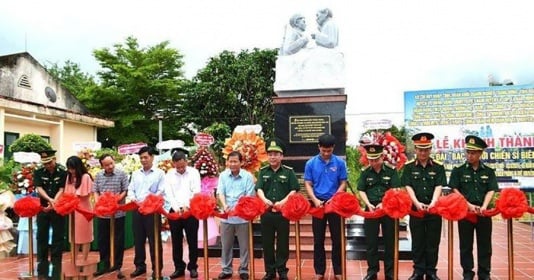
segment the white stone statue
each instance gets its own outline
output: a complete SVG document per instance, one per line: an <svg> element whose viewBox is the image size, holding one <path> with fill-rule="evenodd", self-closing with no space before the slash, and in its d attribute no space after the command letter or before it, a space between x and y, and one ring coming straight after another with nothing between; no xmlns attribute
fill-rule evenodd
<svg viewBox="0 0 534 280"><path fill-rule="evenodd" d="M308 38L304 33L306 27L305 18L300 14L296 14L291 17L289 21L290 27L286 28L284 37L282 45L280 49L280 55L291 55L296 53L306 46L309 40Z"/></svg>
<svg viewBox="0 0 534 280"><path fill-rule="evenodd" d="M276 62L276 74L274 86L274 91L280 96L310 95L319 94L343 94L345 85L345 73L344 56L338 49L338 28L332 20L332 13L330 9L321 9L317 13L318 32L311 34L312 41L304 33L306 26L304 17L299 14L293 15L290 20L291 29L286 30L282 46Z"/></svg>
<svg viewBox="0 0 534 280"><path fill-rule="evenodd" d="M316 15L316 19L318 26L319 33L312 33L311 37L314 39L317 45L327 48L334 48L338 46L339 36L339 32L337 27L332 18L333 15L331 10L327 8L318 11Z"/></svg>

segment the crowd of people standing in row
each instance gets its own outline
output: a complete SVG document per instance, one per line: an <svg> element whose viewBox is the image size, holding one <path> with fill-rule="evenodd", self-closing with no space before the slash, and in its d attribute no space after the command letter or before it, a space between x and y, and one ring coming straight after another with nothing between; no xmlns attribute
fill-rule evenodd
<svg viewBox="0 0 534 280"><path fill-rule="evenodd" d="M130 201L141 203L151 194L162 195L166 201L165 208L169 213L188 211L190 198L201 191L200 171L188 165L187 151L177 150L172 155L173 168L166 173L154 165L155 149L143 146L138 152L142 167L131 174L131 178L123 171L115 167L113 155L105 154L98 158L103 169L92 179L82 161L76 155L67 159L66 168L56 162L54 150L40 152L42 167L34 171L34 183L44 209L37 217L38 279L49 279L49 263L53 263L52 279L60 279L65 219L54 212L54 204L63 192L76 194L85 208L90 209L90 196L94 195L95 202L105 192L116 194L119 203ZM300 187L295 173L291 167L282 164L284 147L278 140L266 143L269 164L260 169L256 181L252 174L242 168L243 156L235 150L226 157L226 170L220 173L216 195L223 210L233 209L240 197L256 195L265 203L267 210L260 218L265 272L264 280L288 280L289 238L289 220L283 217L279 209ZM427 210L433 207L447 182L443 165L430 157L433 135L429 133L420 133L413 136L416 158L406 163L401 177L384 159L382 146L372 144L364 146L369 164L362 172L356 189L369 212L380 208L382 199L387 189L405 187L413 203L414 210ZM336 141L334 135L326 134L318 138L318 154L307 161L304 170L304 187L313 207L323 207L336 193L345 191L347 183L347 169L345 161L333 153ZM493 170L480 161L480 157L487 144L477 136L466 136L466 163L453 169L448 185L466 198L470 212L480 213L486 209L497 187L497 181ZM436 272L442 217L428 213L421 217L410 217L414 271L408 280L439 279ZM491 239L491 218L480 217L476 223L459 221L460 253L464 279L473 279L473 233L477 232L478 279L490 279ZM185 276L186 269L191 278L198 278L197 249L199 222L194 216L183 219L170 220L174 272L168 277L173 279ZM145 245L148 238L153 278L160 277L163 266L161 238L156 238L154 227L161 227L161 220L152 214L146 215L133 211L134 259L135 270L129 275L133 278L147 273ZM240 255L237 273L242 280L249 280L249 229L247 220L232 216L220 222L221 246L221 271L216 279L231 279L234 273L233 262L234 236L238 239ZM112 217L98 217L98 238L100 258L100 267L94 276L117 271L118 280L126 278L121 271L124 250L125 212L119 211ZM332 242L331 262L336 279L341 279L342 270L341 241L341 217L335 213L326 213L323 218L313 217L314 255L313 261L316 280L323 280L326 271L325 232L328 225ZM381 225L385 246L384 261L385 279L393 279L393 220L385 216L378 219L364 219L364 230L367 242L367 274L363 280L376 280L379 271L378 240ZM81 260L87 259L90 244L93 240L93 224L76 212L74 241L76 252L82 252ZM110 253L110 222L114 220L114 253ZM189 249L187 264L183 257L184 231ZM49 245L49 227L53 229L52 241Z"/></svg>

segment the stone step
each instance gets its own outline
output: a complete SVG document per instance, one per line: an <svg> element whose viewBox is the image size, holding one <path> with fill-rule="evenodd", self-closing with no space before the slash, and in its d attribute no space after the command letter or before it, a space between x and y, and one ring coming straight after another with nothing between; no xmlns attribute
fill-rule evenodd
<svg viewBox="0 0 534 280"><path fill-rule="evenodd" d="M363 219L361 220L349 220L346 224L346 245L347 259L365 259L366 251L365 246L366 242L363 230ZM313 259L313 234L311 228L311 219L301 222L300 239L300 250L302 259ZM401 223L399 229L399 259L411 259L411 240L408 239L407 227L405 223ZM254 258L262 258L261 231L261 225L258 223L253 223L254 254ZM215 245L208 247L208 257L220 257L221 251L220 236ZM295 238L295 226L292 222L290 234L290 253L291 257L295 257L296 253ZM325 250L330 256L331 248L331 241L329 232L327 228L325 242ZM239 257L239 251L237 239L234 242L233 257ZM382 238L379 236L379 252L381 259L383 256L383 251ZM310 225L309 229L302 230L302 225ZM204 255L203 249L199 247L199 255L202 256Z"/></svg>

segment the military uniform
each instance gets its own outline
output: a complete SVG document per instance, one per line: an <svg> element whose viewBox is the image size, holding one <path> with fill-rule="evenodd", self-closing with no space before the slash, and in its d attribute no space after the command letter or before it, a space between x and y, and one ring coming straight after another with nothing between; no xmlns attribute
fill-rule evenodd
<svg viewBox="0 0 534 280"><path fill-rule="evenodd" d="M48 251L50 248L51 261L53 265L52 279L59 279L59 275L61 270L62 253L65 233L64 234L65 217L58 214L53 210L47 212L41 211L37 216L37 256L38 266L37 268L39 277L47 277L49 268ZM65 167L56 163L53 171L51 174L44 166L34 170L33 177L34 186L42 188L50 198L54 198L59 191L65 186L67 172ZM39 153L41 154L41 163L46 164L54 159L55 151L44 151ZM41 206L45 207L49 206L47 200L40 196ZM49 230L52 226L52 242L49 248Z"/></svg>
<svg viewBox="0 0 534 280"><path fill-rule="evenodd" d="M441 236L442 218L438 215L434 215L426 213L424 217L420 218L415 216L410 216L409 226L412 239L412 250L414 266L414 273L408 280L423 280L425 273L428 279L438 279L436 275L440 240ZM445 169L441 163L429 157L424 167L418 159L407 162L403 169L401 181L403 186L412 189L418 202L428 205L432 202L433 196L436 189L446 185L446 180ZM434 136L429 133L419 133L412 137L414 144L417 149L431 149ZM418 210L414 205L412 210Z"/></svg>
<svg viewBox="0 0 534 280"><path fill-rule="evenodd" d="M367 265L368 263L367 276L363 279L375 279L379 271L379 265L378 246L380 226L382 227L383 239L385 248L384 255L384 263L386 279L393 279L394 228L394 220L387 215L377 219L364 219L364 229L367 245ZM381 203L386 191L391 188L397 188L401 186L398 174L394 167L384 162L379 172L376 172L370 165L361 171L357 187L358 191L365 192L370 203L375 206ZM375 159L382 156L382 147L378 145L365 145L368 159Z"/></svg>
<svg viewBox="0 0 534 280"><path fill-rule="evenodd" d="M281 279L287 279L288 268L286 266L289 256L289 239L290 223L279 211L271 207L267 212L262 215L260 220L261 224L262 242L266 275L264 279L274 279L277 271ZM265 198L273 203L273 204L282 200L292 191L299 192L298 180L292 168L288 166L281 165L276 171L269 165L260 169L256 186L256 190L262 190ZM269 152L283 152L281 146L275 142L271 142L267 150ZM276 239L276 253L275 250L275 237Z"/></svg>
<svg viewBox="0 0 534 280"><path fill-rule="evenodd" d="M477 272L479 279L489 279L490 275L491 265L492 245L491 247L492 222L491 217L478 216L476 224L464 219L458 222L458 226L460 246L460 259L463 270L464 279L473 279L474 275L473 269L474 263L472 249L473 251L474 232L476 229L477 243L477 260L478 268ZM479 206L483 204L486 194L490 192L498 191L498 186L495 173L493 169L480 162L478 168L474 169L472 165L466 162L452 170L449 183L449 186L463 195L469 203ZM481 139L475 136L466 136L466 150L482 150L487 147L486 143Z"/></svg>

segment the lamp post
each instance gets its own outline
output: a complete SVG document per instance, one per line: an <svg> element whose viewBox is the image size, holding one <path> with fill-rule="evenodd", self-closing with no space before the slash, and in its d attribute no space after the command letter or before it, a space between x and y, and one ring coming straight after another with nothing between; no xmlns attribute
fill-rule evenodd
<svg viewBox="0 0 534 280"><path fill-rule="evenodd" d="M155 115L155 118L158 119L158 142L160 146L163 140L163 136L162 134L163 130L162 121L164 117L163 113L159 110L158 111ZM158 149L160 156L161 154L161 148Z"/></svg>

